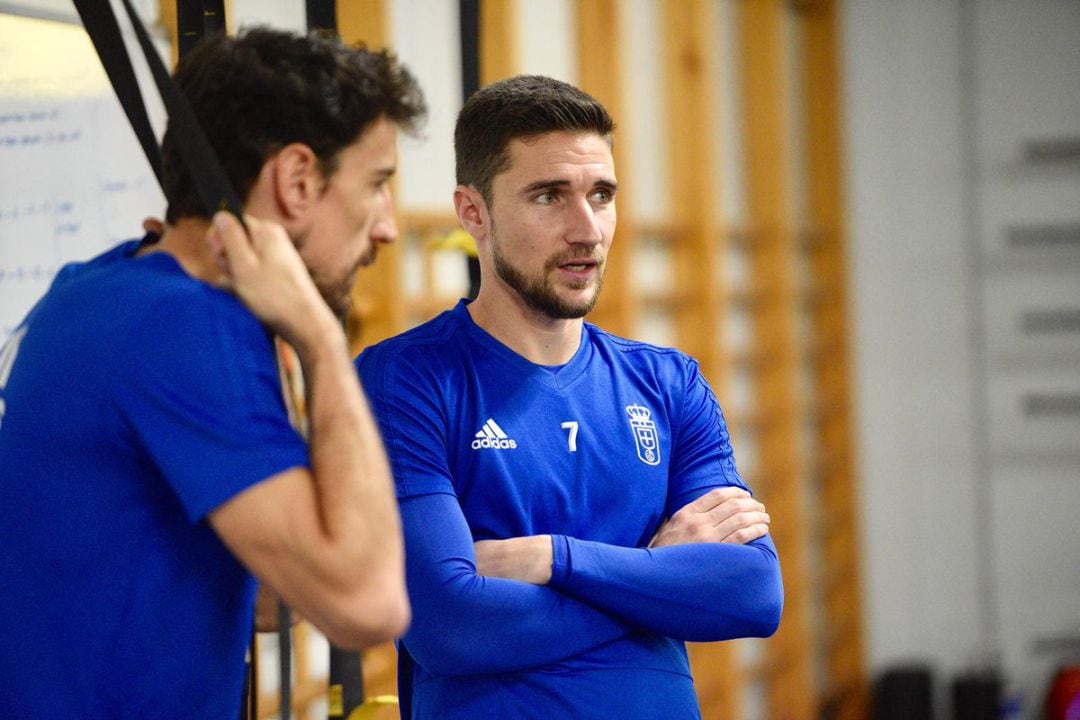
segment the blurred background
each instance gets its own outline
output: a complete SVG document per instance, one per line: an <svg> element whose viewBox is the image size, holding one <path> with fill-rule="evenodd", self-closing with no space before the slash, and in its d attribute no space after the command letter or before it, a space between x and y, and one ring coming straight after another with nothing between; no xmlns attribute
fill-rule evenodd
<svg viewBox="0 0 1080 720"><path fill-rule="evenodd" d="M349 327L354 349L415 326L470 292L470 260L454 232L452 127L468 86L519 73L544 73L577 84L603 101L615 117L619 224L601 303L589 319L617 334L683 349L699 359L726 412L740 471L770 511L785 577L786 607L775 638L690 647L705 719L920 718L1041 718L1057 671L1080 663L1080 100L1080 2L1062 0L337 0L336 23L345 39L392 47L420 80L432 110L421 138L401 138L396 194L401 239L358 279ZM64 261L82 258L138 231L142 217L163 213L162 199L73 11L65 0L0 2L0 332L9 334ZM295 705L302 718L326 716L326 647L318 634L303 625L296 632ZM232 0L223 4L229 29L256 23L303 31L311 5L303 0ZM174 0L137 2L170 63L178 54ZM364 655L365 684L369 695L394 693L394 650L389 644ZM273 637L261 640L264 713L276 713ZM161 128L160 102L148 92L154 123Z"/></svg>

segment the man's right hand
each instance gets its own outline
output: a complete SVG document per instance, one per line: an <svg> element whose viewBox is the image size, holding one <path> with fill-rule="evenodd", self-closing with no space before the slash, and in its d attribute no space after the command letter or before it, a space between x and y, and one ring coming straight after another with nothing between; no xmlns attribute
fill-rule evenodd
<svg viewBox="0 0 1080 720"><path fill-rule="evenodd" d="M752 498L746 490L732 485L712 490L679 510L662 524L648 547L657 547L706 542L744 544L766 535L771 520L763 504Z"/></svg>
<svg viewBox="0 0 1080 720"><path fill-rule="evenodd" d="M278 224L245 216L248 233L232 213L220 212L215 215L206 239L215 263L221 274L218 284L233 291L257 317L302 354L326 328L338 325L331 311L321 297L296 249L282 227Z"/></svg>

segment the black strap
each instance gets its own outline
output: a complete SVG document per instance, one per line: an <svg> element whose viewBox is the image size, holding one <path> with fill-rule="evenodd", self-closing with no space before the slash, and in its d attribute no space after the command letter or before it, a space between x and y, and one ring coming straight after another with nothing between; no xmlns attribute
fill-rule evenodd
<svg viewBox="0 0 1080 720"><path fill-rule="evenodd" d="M309 30L322 29L336 31L337 27L336 8L336 0L306 0L306 14L307 26Z"/></svg>
<svg viewBox="0 0 1080 720"><path fill-rule="evenodd" d="M279 716L280 720L289 720L292 708L291 637L291 614L289 608L284 602L279 600L278 607L279 668L279 682L280 704Z"/></svg>
<svg viewBox="0 0 1080 720"><path fill-rule="evenodd" d="M177 48L179 57L182 58L199 44L205 36L211 35L217 32L224 32L225 26L224 0L176 0L177 14Z"/></svg>
<svg viewBox="0 0 1080 720"><path fill-rule="evenodd" d="M225 0L203 0L203 26L205 35L211 35L220 32L224 33L226 29L225 4Z"/></svg>
<svg viewBox="0 0 1080 720"><path fill-rule="evenodd" d="M397 683L400 718L412 718L411 709L415 663L404 642L399 640L397 644L398 655L397 672Z"/></svg>
<svg viewBox="0 0 1080 720"><path fill-rule="evenodd" d="M122 107L127 115L137 138L158 181L162 183L162 163L157 141L148 117L142 95L115 16L109 3L98 0L73 0L83 23L93 43Z"/></svg>
<svg viewBox="0 0 1080 720"><path fill-rule="evenodd" d="M202 41L204 34L203 6L201 0L176 0L177 24L177 51L180 58L184 57Z"/></svg>
<svg viewBox="0 0 1080 720"><path fill-rule="evenodd" d="M330 646L329 679L328 718L349 718L353 711L365 702L365 694L363 685L361 656L359 652L342 649L332 645Z"/></svg>
<svg viewBox="0 0 1080 720"><path fill-rule="evenodd" d="M459 24L460 54L462 73L462 102L466 101L480 86L480 4L483 0L459 0ZM478 258L471 256L466 257L469 280L468 297L476 299L480 286L480 268Z"/></svg>
<svg viewBox="0 0 1080 720"><path fill-rule="evenodd" d="M129 0L122 1L170 119L170 127L186 167L192 178L206 216L226 208L242 220L243 214L242 206L190 105L173 82ZM151 165L160 181L161 175L161 161L141 96L111 4L100 0L73 0L92 39L108 75Z"/></svg>

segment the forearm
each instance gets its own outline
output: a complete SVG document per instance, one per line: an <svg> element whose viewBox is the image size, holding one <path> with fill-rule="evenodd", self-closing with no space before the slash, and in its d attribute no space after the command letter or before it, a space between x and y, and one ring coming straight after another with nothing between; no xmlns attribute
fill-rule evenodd
<svg viewBox="0 0 1080 720"><path fill-rule="evenodd" d="M276 471L214 508L207 519L232 552L270 589L309 619L340 647L359 648L400 636L408 622L408 603L404 585L403 552L387 460L351 363L344 334L315 285L283 227L247 216L248 233L229 213L217 213L207 240L214 263L223 272L218 282L228 286L265 326L295 349L304 372L309 439L305 468L302 462ZM251 421L280 427L282 419L279 404ZM281 391L264 374L259 381L264 392Z"/></svg>
<svg viewBox="0 0 1080 720"><path fill-rule="evenodd" d="M443 676L513 671L561 661L623 636L633 630L619 620L552 589L511 580L477 575L471 537L455 498L448 495L429 495L404 499L401 504L405 538L408 547L407 576L414 617L412 627L403 639L416 661L429 671Z"/></svg>
<svg viewBox="0 0 1080 720"><path fill-rule="evenodd" d="M692 641L715 641L743 637L765 637L774 633L778 624L783 601L782 583L775 548L767 536L745 545L722 543L698 543L651 549L621 547L560 536L553 536L554 556L551 586L568 595L595 606L634 625L678 639Z"/></svg>
<svg viewBox="0 0 1080 720"><path fill-rule="evenodd" d="M400 538L400 524L392 487L390 469L377 428L348 355L344 334L336 327L323 331L321 344L298 350L304 369L309 411L311 468L318 489L321 518L326 535L334 542L348 542L371 550L372 559L382 557L400 567L403 554Z"/></svg>
<svg viewBox="0 0 1080 720"><path fill-rule="evenodd" d="M316 491L319 520L328 574L355 578L361 569L368 584L377 592L383 586L400 588L404 596L404 558L399 517L393 493L389 467L379 435L348 354L344 335L336 324L319 331L318 340L297 349L304 370L310 427L310 462Z"/></svg>

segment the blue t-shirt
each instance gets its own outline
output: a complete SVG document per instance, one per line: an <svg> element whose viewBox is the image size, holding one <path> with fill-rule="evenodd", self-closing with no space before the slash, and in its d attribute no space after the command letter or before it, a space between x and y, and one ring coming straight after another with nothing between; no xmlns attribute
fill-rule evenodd
<svg viewBox="0 0 1080 720"><path fill-rule="evenodd" d="M290 428L279 385L271 340L255 318L233 296L189 277L171 256L160 252L134 258L138 243L130 241L86 263L66 266L0 354L0 706L3 717L35 717L44 713L72 717L224 718L236 714L241 698L244 651L251 625L255 583L206 523L206 514L256 482L309 461L303 440Z"/></svg>
<svg viewBox="0 0 1080 720"><path fill-rule="evenodd" d="M399 686L405 718L698 718L699 714L683 640L714 640L773 632L769 611L778 612L781 594L775 551L767 537L746 546L712 544L646 549L663 519L714 487L744 484L737 473L720 407L693 360L680 352L616 338L586 323L575 357L558 369L534 365L494 339L471 321L465 302L415 330L366 350L356 361L390 456L402 512L413 625L402 641ZM544 587L476 575L472 541L536 535L553 535L553 578Z"/></svg>

